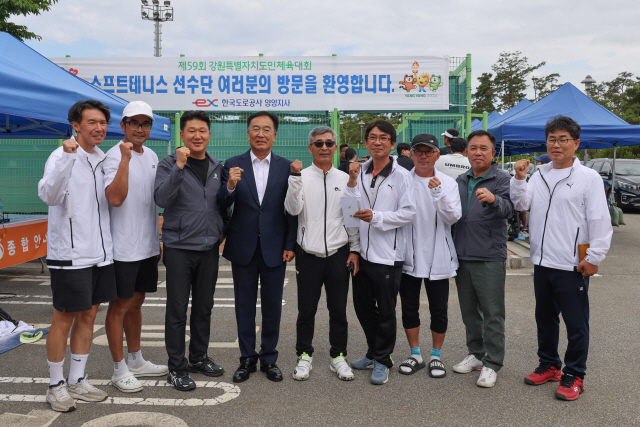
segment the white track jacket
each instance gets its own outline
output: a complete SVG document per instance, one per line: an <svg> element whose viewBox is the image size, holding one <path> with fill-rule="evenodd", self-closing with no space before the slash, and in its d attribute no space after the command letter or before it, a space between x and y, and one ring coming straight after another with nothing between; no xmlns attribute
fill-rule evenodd
<svg viewBox="0 0 640 427"><path fill-rule="evenodd" d="M435 245L430 248L424 247L422 236L416 234L413 224L417 221L423 220L419 211L407 229L406 251L403 272L412 275L415 267L415 256L418 251L422 252L423 258L431 258L432 262L428 277L431 280L447 279L455 276L459 265L456 252L451 233L451 227L462 217L460 196L457 182L452 178L444 173L434 169L436 177L441 181L441 185L430 190L430 195L416 194L416 200L427 197L433 203L436 213L435 221L431 225L435 234ZM410 174L415 178L415 168Z"/></svg>
<svg viewBox="0 0 640 427"><path fill-rule="evenodd" d="M109 210L104 188L104 175L101 165L105 158L104 153L96 146L92 154L86 153L81 147L77 147L77 153L66 153L60 146L49 157L46 163L44 174L38 185L38 195L49 207L47 241L47 264L52 267L86 267L94 265L105 265L113 262Z"/></svg>
<svg viewBox="0 0 640 427"><path fill-rule="evenodd" d="M415 198L412 174L393 160L391 172L386 176L379 176L376 180L375 188L371 188L372 174L366 172L372 163L371 159L362 165L356 187L351 188L345 185L344 196L357 196L360 209L371 209L373 213L373 218L371 222L360 221L359 229L361 249L360 256L369 262L387 265L403 265L405 257L406 225L410 224L416 214Z"/></svg>
<svg viewBox="0 0 640 427"><path fill-rule="evenodd" d="M553 188L549 188L544 176L553 168L552 163L539 166L529 181L511 178L510 196L517 211L531 210L529 223L531 252L531 260L533 264L572 272L579 263L578 244L590 244L585 261L597 266L603 261L609 248L613 232L602 179L597 172L581 165L578 159L574 157L574 165L567 169L570 175L560 180Z"/></svg>
<svg viewBox="0 0 640 427"><path fill-rule="evenodd" d="M298 215L297 243L306 252L322 258L335 254L337 250L349 242L350 251L360 253L360 245L358 228L345 228L341 204L344 189L349 179L347 174L335 168L330 169L327 173L313 164L297 175L291 174L288 180L288 189L285 200L285 208L290 215Z"/></svg>

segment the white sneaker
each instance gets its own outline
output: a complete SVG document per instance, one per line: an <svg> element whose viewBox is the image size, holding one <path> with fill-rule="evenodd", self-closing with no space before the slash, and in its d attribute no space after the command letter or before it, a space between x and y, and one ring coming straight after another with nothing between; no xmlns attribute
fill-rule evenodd
<svg viewBox="0 0 640 427"><path fill-rule="evenodd" d="M111 384L115 387L122 392L129 393L137 392L142 391L143 387L139 380L135 377L133 373L129 372L116 379L112 377Z"/></svg>
<svg viewBox="0 0 640 427"><path fill-rule="evenodd" d="M479 370L483 368L483 363L479 360L473 355L468 355L463 361L457 364L452 367L453 371L464 374L472 372L474 370Z"/></svg>
<svg viewBox="0 0 640 427"><path fill-rule="evenodd" d="M68 412L72 411L76 409L76 404L74 400L69 395L68 391L67 382L61 381L55 386L49 386L46 393L46 400L51 406L52 410L60 412Z"/></svg>
<svg viewBox="0 0 640 427"><path fill-rule="evenodd" d="M169 371L167 365L158 365L154 364L149 361L147 361L142 367L138 368L134 368L128 367L130 373L132 373L135 377L156 376L163 376L168 375Z"/></svg>
<svg viewBox="0 0 640 427"><path fill-rule="evenodd" d="M309 378L310 371L312 370L312 357L305 353L298 357L298 362L295 369L294 368L293 376L294 380L303 381Z"/></svg>
<svg viewBox="0 0 640 427"><path fill-rule="evenodd" d="M344 356L341 353L338 357L331 359L330 368L331 372L337 373L338 378L344 381L352 381L355 377Z"/></svg>
<svg viewBox="0 0 640 427"><path fill-rule="evenodd" d="M497 373L492 369L487 367L483 367L479 378L477 382L477 386L489 388L494 386L496 382L497 378Z"/></svg>
<svg viewBox="0 0 640 427"><path fill-rule="evenodd" d="M108 396L107 393L95 387L89 383L87 374L85 377L79 380L76 384L72 385L68 385L68 390L70 397L81 400L89 402L97 402L105 400Z"/></svg>

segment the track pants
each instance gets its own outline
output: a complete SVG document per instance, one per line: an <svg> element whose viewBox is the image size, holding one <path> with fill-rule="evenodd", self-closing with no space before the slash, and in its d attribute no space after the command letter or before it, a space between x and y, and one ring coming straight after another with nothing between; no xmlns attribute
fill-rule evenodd
<svg viewBox="0 0 640 427"><path fill-rule="evenodd" d="M396 341L396 306L400 283L402 266L394 266L372 263L360 257L360 270L352 279L354 308L359 321L364 331L368 346L367 357L391 368L393 364L391 357Z"/></svg>
<svg viewBox="0 0 640 427"><path fill-rule="evenodd" d="M298 246L296 250L296 275L298 295L298 315L296 325L297 334L296 351L298 356L306 353L311 356L314 351L312 344L314 334L315 318L323 284L325 288L327 308L329 312L329 330L330 354L331 358L347 355L348 324L346 314L346 309L349 287L349 272L346 263L349 253L348 245L344 245L334 254L324 259L307 253Z"/></svg>

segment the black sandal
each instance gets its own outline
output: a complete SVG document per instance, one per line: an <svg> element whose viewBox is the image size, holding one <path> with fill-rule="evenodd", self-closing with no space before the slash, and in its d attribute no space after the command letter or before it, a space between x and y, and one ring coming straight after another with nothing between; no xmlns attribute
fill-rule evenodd
<svg viewBox="0 0 640 427"><path fill-rule="evenodd" d="M400 364L399 368L399 373L405 375L411 375L418 371L426 366L426 364L423 359L423 361L418 363L417 359L413 358L414 357L409 357ZM406 372L401 369L403 367L407 367L411 369L411 371L410 372Z"/></svg>
<svg viewBox="0 0 640 427"><path fill-rule="evenodd" d="M446 370L444 364L438 359L434 359L432 360L431 360L428 367L429 369L429 376L433 378L442 378L446 376ZM441 370L445 373L437 376L432 374L433 369L434 370Z"/></svg>

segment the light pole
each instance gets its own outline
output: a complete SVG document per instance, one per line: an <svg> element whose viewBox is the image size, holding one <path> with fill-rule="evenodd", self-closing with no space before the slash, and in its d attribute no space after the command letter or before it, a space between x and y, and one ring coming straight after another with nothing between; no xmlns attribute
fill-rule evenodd
<svg viewBox="0 0 640 427"><path fill-rule="evenodd" d="M363 145L363 128L365 124L365 122L361 120L360 120L358 124L359 124L361 131L361 138L360 145Z"/></svg>
<svg viewBox="0 0 640 427"><path fill-rule="evenodd" d="M148 0L141 0L142 4L141 9L141 16L143 20L147 20L154 21L155 27L155 36L154 57L161 57L161 26L160 22L173 21L173 8L168 0L163 1L163 5L160 5L159 0L152 0L152 5L149 5Z"/></svg>
<svg viewBox="0 0 640 427"><path fill-rule="evenodd" d="M591 74L586 76L586 77L581 83L585 85L585 90L586 94L590 97L592 97L592 94L593 86L596 82L596 80L592 78ZM588 153L586 147L584 150L584 161L585 165L588 160Z"/></svg>

